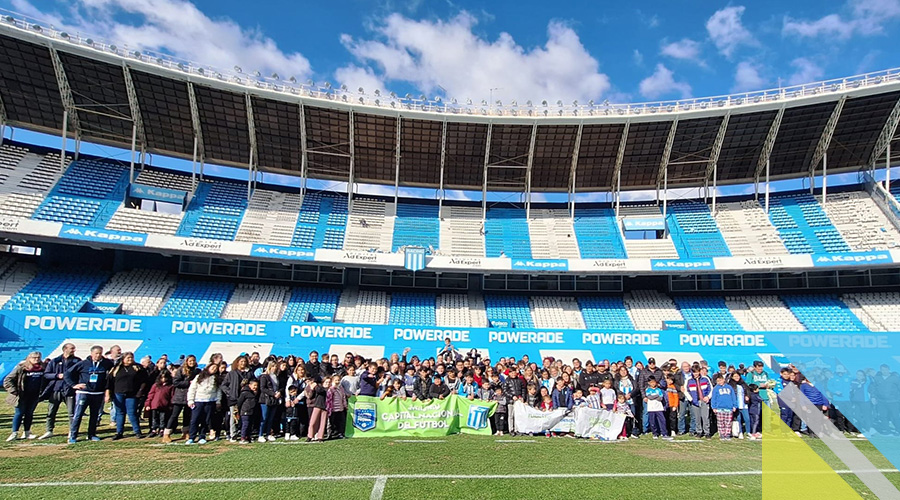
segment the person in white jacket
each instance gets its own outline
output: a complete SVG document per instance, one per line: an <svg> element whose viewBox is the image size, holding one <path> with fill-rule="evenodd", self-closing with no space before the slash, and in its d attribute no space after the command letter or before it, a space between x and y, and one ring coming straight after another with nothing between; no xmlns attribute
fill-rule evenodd
<svg viewBox="0 0 900 500"><path fill-rule="evenodd" d="M212 413L216 406L221 405L221 384L218 365L210 363L192 382L189 387L187 397L188 406L192 409L189 440L184 444L204 444L208 442L202 437L210 430L209 421Z"/></svg>

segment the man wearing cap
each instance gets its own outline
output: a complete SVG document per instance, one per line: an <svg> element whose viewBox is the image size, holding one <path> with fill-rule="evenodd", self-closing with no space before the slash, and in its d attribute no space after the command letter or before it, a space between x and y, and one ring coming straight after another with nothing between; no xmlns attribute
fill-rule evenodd
<svg viewBox="0 0 900 500"><path fill-rule="evenodd" d="M612 374L608 371L609 364L608 360L603 360L598 363L597 368L597 377L598 381L597 386L601 388L605 380L609 380L614 383L614 378Z"/></svg>
<svg viewBox="0 0 900 500"><path fill-rule="evenodd" d="M636 382L640 391L642 399L646 397L646 390L649 386L650 377L654 378L662 389L666 389L665 378L661 369L656 366L656 360L651 356L647 361L647 366L640 372ZM649 420L649 414L645 405L642 412L642 433L650 433Z"/></svg>

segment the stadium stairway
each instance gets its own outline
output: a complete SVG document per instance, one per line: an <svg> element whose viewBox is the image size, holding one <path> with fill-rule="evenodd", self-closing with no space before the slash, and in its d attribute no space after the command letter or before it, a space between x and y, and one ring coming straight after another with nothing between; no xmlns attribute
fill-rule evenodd
<svg viewBox="0 0 900 500"><path fill-rule="evenodd" d="M596 208L576 208L573 226L580 253L580 257L586 259L622 259L626 258L625 248L620 230L615 217L615 213L612 209Z"/></svg>
<svg viewBox="0 0 900 500"><path fill-rule="evenodd" d="M296 227L293 234L291 246L305 248L343 249L348 213L347 200L345 196L322 192L307 192L304 196Z"/></svg>
<svg viewBox="0 0 900 500"><path fill-rule="evenodd" d="M246 186L226 181L211 181L207 180L199 183L187 210L184 214L181 224L176 234L180 236L229 241L234 240L247 206L247 197Z"/></svg>
<svg viewBox="0 0 900 500"><path fill-rule="evenodd" d="M66 224L104 228L121 205L125 197L129 182L127 169L123 166L91 159L82 159L72 163L32 216L36 220L59 222Z"/></svg>
<svg viewBox="0 0 900 500"><path fill-rule="evenodd" d="M668 204L667 224L673 241L681 257L687 259L722 257L731 256L731 253L707 205L699 202L680 202Z"/></svg>
<svg viewBox="0 0 900 500"><path fill-rule="evenodd" d="M532 254L528 223L525 217L525 211L520 209L504 208L488 209L485 224L485 251L487 257L499 257L503 255L512 259L532 259Z"/></svg>
<svg viewBox="0 0 900 500"><path fill-rule="evenodd" d="M785 255L787 251L775 228L771 223L764 210L756 200L746 200L738 202L719 203L714 216L723 238L733 256L758 256Z"/></svg>
<svg viewBox="0 0 900 500"><path fill-rule="evenodd" d="M485 239L482 229L482 211L481 207L461 206L443 206L440 220L439 249L441 254L463 257L485 257Z"/></svg>
<svg viewBox="0 0 900 500"><path fill-rule="evenodd" d="M256 189L253 193L235 238L236 241L285 246L290 246L300 209L301 203L301 196L296 193L287 193L263 189Z"/></svg>
<svg viewBox="0 0 900 500"><path fill-rule="evenodd" d="M808 193L795 194L770 197L770 205L769 218L777 229L789 253L795 254L849 252L850 248L841 236L816 199Z"/></svg>
<svg viewBox="0 0 900 500"><path fill-rule="evenodd" d="M394 222L393 232L392 251L397 252L401 247L412 246L422 247L432 253L436 249L440 248L441 242L439 213L437 205L433 205L399 202L396 206L396 218Z"/></svg>

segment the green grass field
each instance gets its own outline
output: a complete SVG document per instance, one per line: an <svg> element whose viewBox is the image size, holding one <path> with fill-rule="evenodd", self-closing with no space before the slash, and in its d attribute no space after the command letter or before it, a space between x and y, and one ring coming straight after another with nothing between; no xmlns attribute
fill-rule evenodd
<svg viewBox="0 0 900 500"><path fill-rule="evenodd" d="M58 422L56 437L43 441L19 441L0 444L0 484L17 486L0 488L0 498L49 499L148 498L162 496L185 499L222 495L228 498L259 498L272 494L347 500L372 498L378 475L382 477L383 499L448 498L514 499L519 498L646 498L650 490L665 491L669 498L715 499L762 498L761 442L735 440L730 442L679 440L669 442L645 439L611 443L564 438L451 436L426 442L403 442L389 438L354 439L321 443L287 442L241 445L221 441L201 446L162 445L158 439L65 443L66 423ZM11 427L11 408L0 402L0 437L6 437ZM892 468L866 441L855 443L880 468ZM811 443L825 460L842 470L840 462L817 440ZM46 403L40 403L33 432L43 433ZM861 493L868 493L856 476L847 476L848 482ZM111 438L112 430L105 417L100 437ZM900 474L888 474L894 484L900 484ZM126 481L140 482L136 484L106 484ZM591 477L566 477L562 475L595 475Z"/></svg>

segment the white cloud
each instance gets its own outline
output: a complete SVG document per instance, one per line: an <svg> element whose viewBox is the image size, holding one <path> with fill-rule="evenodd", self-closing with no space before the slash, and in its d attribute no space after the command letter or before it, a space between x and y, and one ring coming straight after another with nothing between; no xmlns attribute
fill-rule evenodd
<svg viewBox="0 0 900 500"><path fill-rule="evenodd" d="M742 45L754 45L758 43L751 33L742 25L742 16L745 10L745 6L729 6L714 13L707 21L706 28L710 38L716 46L720 53L730 58L736 49Z"/></svg>
<svg viewBox="0 0 900 500"><path fill-rule="evenodd" d="M675 42L662 45L660 54L676 59L680 59L694 61L698 61L699 59L701 48L699 42L686 38Z"/></svg>
<svg viewBox="0 0 900 500"><path fill-rule="evenodd" d="M824 70L814 62L806 58L801 57L793 60L791 64L795 69L794 73L788 79L788 85L796 85L816 82L822 80L824 74Z"/></svg>
<svg viewBox="0 0 900 500"><path fill-rule="evenodd" d="M639 90L642 96L649 99L655 99L664 96L677 95L681 98L688 98L691 94L691 86L686 82L675 81L673 72L662 64L657 64L654 73L640 82L639 86Z"/></svg>
<svg viewBox="0 0 900 500"><path fill-rule="evenodd" d="M644 61L644 57L642 53L638 49L634 49L633 52L633 61L636 66L642 66Z"/></svg>
<svg viewBox="0 0 900 500"><path fill-rule="evenodd" d="M26 0L13 0L15 9L69 30L87 34L126 46L131 49L148 50L168 54L203 65L229 71L235 64L247 72L259 70L265 76L276 72L285 79L292 76L303 80L311 74L310 62L299 52L286 52L279 48L275 41L258 30L243 27L236 22L226 18L212 19L187 0L77 0L67 5L68 11L61 13L42 12Z"/></svg>
<svg viewBox="0 0 900 500"><path fill-rule="evenodd" d="M344 84L355 93L358 88L362 87L369 96L376 90L385 90L384 82L369 68L362 67L352 64L340 68L335 71L335 79L340 84Z"/></svg>
<svg viewBox="0 0 900 500"><path fill-rule="evenodd" d="M768 81L760 75L760 69L758 65L748 61L741 61L736 68L734 85L732 88L732 92L742 92L760 90L765 89L768 85Z"/></svg>
<svg viewBox="0 0 900 500"><path fill-rule="evenodd" d="M398 14L391 14L375 29L376 37L368 40L342 35L344 46L362 63L374 65L374 74L386 81L404 81L431 96L440 87L446 89L446 97L481 99L489 97L490 89L500 87L493 96L502 100L598 99L610 89L609 77L599 71L599 62L585 49L576 33L567 25L552 21L547 28L548 40L543 46L527 49L517 44L510 34L502 33L492 42L472 33L477 20L466 11L449 20L413 20Z"/></svg>
<svg viewBox="0 0 900 500"><path fill-rule="evenodd" d="M884 33L884 24L889 21L900 17L900 0L848 0L844 7L845 15L833 13L814 20L795 19L785 16L783 23L782 34L806 38L828 37L845 40L855 35L869 36Z"/></svg>

